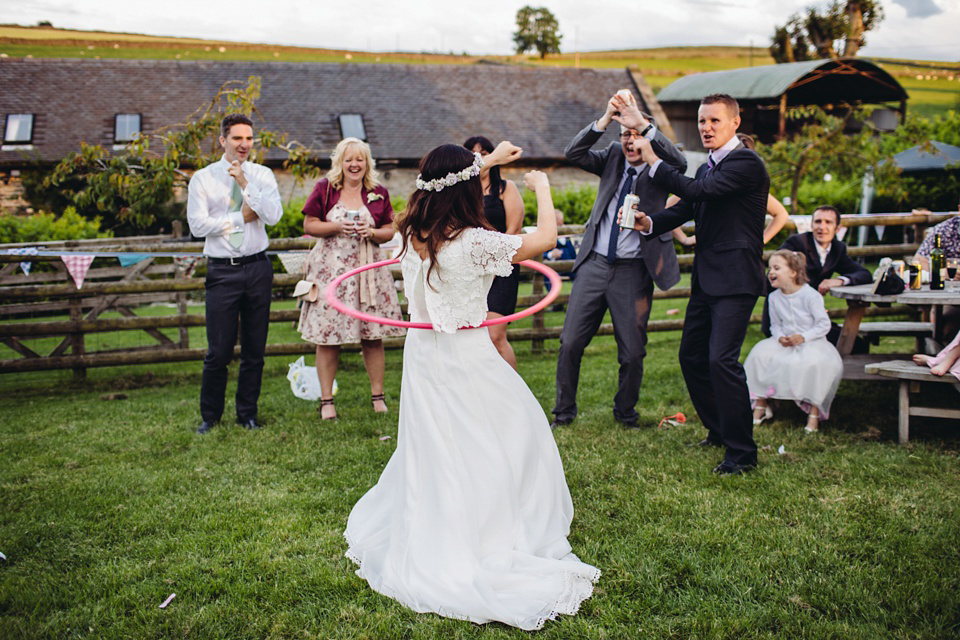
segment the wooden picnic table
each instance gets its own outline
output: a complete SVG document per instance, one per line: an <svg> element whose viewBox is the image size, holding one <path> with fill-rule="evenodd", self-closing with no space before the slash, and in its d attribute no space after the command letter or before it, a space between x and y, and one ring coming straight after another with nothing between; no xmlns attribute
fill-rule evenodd
<svg viewBox="0 0 960 640"><path fill-rule="evenodd" d="M952 305L960 305L960 282L947 283L950 288L939 291L930 291L928 284L917 290L908 289L898 295L879 295L871 293L873 284L841 286L830 289L832 295L846 300L848 304L837 348L844 362L843 379L876 380L880 378L877 374L866 370L864 366L895 359L910 360L911 354L898 353L851 355L855 338L861 334L869 337L890 336L910 336L916 339L915 353L936 354L952 336L945 338L942 320L944 307ZM882 322L862 322L870 304L910 306L920 310L921 317L920 321Z"/></svg>

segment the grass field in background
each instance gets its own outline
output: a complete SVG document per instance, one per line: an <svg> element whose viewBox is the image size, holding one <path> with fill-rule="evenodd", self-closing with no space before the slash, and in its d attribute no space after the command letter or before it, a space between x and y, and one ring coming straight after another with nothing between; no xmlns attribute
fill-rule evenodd
<svg viewBox="0 0 960 640"><path fill-rule="evenodd" d="M754 47L730 46L670 47L648 49L570 53L548 56L544 61L533 55L491 56L457 55L453 52L447 53L382 52L376 53L236 42L206 41L196 39L20 27L0 25L0 53L11 57L136 59L223 60L275 61L297 63L440 64L472 64L480 60L529 66L607 68L637 67L654 90L658 91L685 74L774 64L763 42ZM928 118L960 107L960 73L954 73L954 81L941 77L928 80L924 77L937 72L909 63L930 64L923 61L903 60L902 64L881 63L907 90L910 96L908 110ZM947 67L957 67L951 63L932 63Z"/></svg>

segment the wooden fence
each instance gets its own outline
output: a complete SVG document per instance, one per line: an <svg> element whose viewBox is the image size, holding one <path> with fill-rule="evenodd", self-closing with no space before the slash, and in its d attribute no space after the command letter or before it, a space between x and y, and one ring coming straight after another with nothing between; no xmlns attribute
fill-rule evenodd
<svg viewBox="0 0 960 640"><path fill-rule="evenodd" d="M205 281L162 258L149 257L129 267L100 266L89 269L82 289L77 288L58 255L33 256L0 254L0 341L18 357L0 359L0 374L70 368L81 378L90 367L202 360L206 347L190 345L188 329L205 325L205 315L188 313L189 300L201 301ZM152 236L122 239L105 239L44 243L44 252L87 252L109 254L200 254L203 245L199 242L185 242L177 238ZM913 229L912 238L922 238L924 228L955 215L947 213L922 214L856 215L843 217L845 226L905 226ZM150 345L102 350L88 350L88 335L118 331L143 332L150 338ZM513 328L508 331L510 341L531 340L534 350L542 349L545 340L560 338L560 327L545 327L545 311L533 315L531 328ZM849 248L853 257L908 256L917 250L916 242ZM313 353L314 345L301 341L290 343L269 343L266 355L292 355ZM306 251L313 244L310 239L272 239L270 252ZM518 308L528 307L543 296L543 277L524 268L524 277L533 281L532 295L520 297ZM275 297L289 296L299 275L278 272L274 279ZM159 303L176 306L177 314L161 316L138 315L146 306ZM270 323L292 323L299 317L298 309L270 311ZM680 330L684 320L650 320L649 331ZM690 288L674 288L668 291L655 291L654 299L689 298ZM908 307L873 308L870 315L912 315ZM53 265L53 270L32 271L30 275L19 274L19 262ZM559 261L550 264L561 273L569 273L573 261ZM690 269L693 254L678 255L681 269ZM584 230L579 224L562 227L562 234L579 234ZM613 326L607 323L599 328L598 335L613 335ZM403 338L384 341L387 348L401 348ZM106 311L114 312L121 317L101 318ZM562 293L556 303L565 304L569 296ZM161 329L177 329L173 338ZM36 340L45 339L46 348L37 347ZM0 250L25 245L2 245ZM347 350L357 350L359 345L346 345ZM844 310L834 310L831 315L841 316ZM400 278L398 269L394 269L394 278ZM49 349L51 337L56 344Z"/></svg>

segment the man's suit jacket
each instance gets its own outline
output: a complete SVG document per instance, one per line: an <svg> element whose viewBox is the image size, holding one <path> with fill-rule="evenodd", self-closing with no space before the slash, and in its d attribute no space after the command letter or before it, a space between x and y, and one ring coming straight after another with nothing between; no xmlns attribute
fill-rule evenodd
<svg viewBox="0 0 960 640"><path fill-rule="evenodd" d="M763 162L756 153L740 145L726 155L708 175L706 163L699 168L695 179L688 178L666 163L659 165L652 179L654 183L681 197L681 203L652 215L654 234L669 231L692 219L696 225L696 244L692 283L709 296L762 295L764 288L764 268L762 260L763 232L769 187L769 178Z"/></svg>
<svg viewBox="0 0 960 640"><path fill-rule="evenodd" d="M578 167L601 177L597 198L586 226L580 248L573 269L574 273L593 251L597 227L602 217L606 215L610 201L617 196L626 161L620 144L615 142L609 144L605 149L597 151L590 149L604 133L594 131L592 123L575 136L565 149L566 158ZM657 236L641 236L641 255L653 280L660 289L667 290L679 281L679 268L670 232ZM669 194L668 190L653 184L649 176L649 168L644 164L636 178L633 193L639 197L639 211L660 210ZM652 143L659 157L682 172L686 170L686 158L658 129Z"/></svg>
<svg viewBox="0 0 960 640"><path fill-rule="evenodd" d="M816 289L823 280L828 279L835 273L849 278L851 285L864 284L871 282L873 278L871 273L864 267L853 260L848 256L846 244L833 238L825 264L821 264L812 231L788 237L780 248L802 253L806 260L806 270L810 286Z"/></svg>

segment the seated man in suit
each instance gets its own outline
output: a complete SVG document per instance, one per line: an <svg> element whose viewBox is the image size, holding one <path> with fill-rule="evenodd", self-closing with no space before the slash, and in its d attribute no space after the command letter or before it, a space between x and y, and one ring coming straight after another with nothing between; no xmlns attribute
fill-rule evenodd
<svg viewBox="0 0 960 640"><path fill-rule="evenodd" d="M840 212L833 205L821 205L814 212L812 218L812 231L788 237L780 248L800 252L805 256L808 280L809 284L823 295L827 295L830 289L837 286L865 284L872 281L872 275L867 269L850 258L845 243L835 238L841 223ZM842 328L833 322L827 337L832 344L836 345ZM863 339L857 337L852 353L867 353L869 346ZM762 330L765 335L770 336L768 307L765 302L763 314ZM767 291L768 295L770 291L769 285Z"/></svg>

